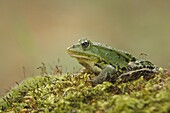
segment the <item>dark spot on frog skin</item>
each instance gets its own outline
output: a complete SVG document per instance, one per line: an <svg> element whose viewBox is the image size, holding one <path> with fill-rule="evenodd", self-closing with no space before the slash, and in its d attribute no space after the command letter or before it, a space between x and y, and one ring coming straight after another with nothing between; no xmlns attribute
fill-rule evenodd
<svg viewBox="0 0 170 113"><path fill-rule="evenodd" d="M136 58L134 57L133 56L131 60L132 62L136 61Z"/></svg>
<svg viewBox="0 0 170 113"><path fill-rule="evenodd" d="M129 59L125 59L126 62L129 62Z"/></svg>
<svg viewBox="0 0 170 113"><path fill-rule="evenodd" d="M126 67L121 68L122 71L126 71L127 70Z"/></svg>
<svg viewBox="0 0 170 113"><path fill-rule="evenodd" d="M95 66L99 67L101 69L103 68L99 65L101 64L95 63Z"/></svg>

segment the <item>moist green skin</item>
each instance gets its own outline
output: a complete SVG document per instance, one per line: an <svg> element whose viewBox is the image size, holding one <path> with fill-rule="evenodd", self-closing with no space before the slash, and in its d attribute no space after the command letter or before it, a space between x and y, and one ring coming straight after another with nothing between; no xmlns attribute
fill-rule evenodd
<svg viewBox="0 0 170 113"><path fill-rule="evenodd" d="M152 73L156 72L156 66L151 63L152 62L141 60L139 60L135 57L129 53L121 50L116 49L106 45L90 41L90 40L85 39L81 39L80 38L79 43L75 44L67 49L68 52L70 56L76 58L80 64L84 66L88 71L89 71L94 73L99 76L97 77L93 80L90 81L95 84L101 83L105 81L109 81L114 82L119 78L124 78L128 80L127 77L128 77L131 75L135 76L135 74L134 73L144 75L149 75ZM124 74L123 77L121 77L123 73L127 73L127 75ZM136 80L138 78L137 76Z"/></svg>

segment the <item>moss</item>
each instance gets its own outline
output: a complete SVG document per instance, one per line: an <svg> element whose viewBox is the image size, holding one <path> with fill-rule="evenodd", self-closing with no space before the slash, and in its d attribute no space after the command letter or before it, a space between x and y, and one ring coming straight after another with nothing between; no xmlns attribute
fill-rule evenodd
<svg viewBox="0 0 170 113"><path fill-rule="evenodd" d="M117 83L119 82L113 84L109 82L105 82L101 84L94 86L87 81L95 76L93 74L79 73L74 74L52 75L38 76L30 78L24 81L18 85L13 88L10 92L0 99L0 112L8 112L15 113L22 112L20 113L31 112L31 113L38 112L47 112L45 113L52 112L50 113L57 112L57 113L64 112L71 112L76 113L89 112L104 113L102 112L113 113L119 113L117 112L126 113L149 113L153 112L162 113L170 112L170 83L169 85L170 79L170 72L166 71L158 74L153 78L149 80L145 80L142 76L137 80L124 83Z"/></svg>

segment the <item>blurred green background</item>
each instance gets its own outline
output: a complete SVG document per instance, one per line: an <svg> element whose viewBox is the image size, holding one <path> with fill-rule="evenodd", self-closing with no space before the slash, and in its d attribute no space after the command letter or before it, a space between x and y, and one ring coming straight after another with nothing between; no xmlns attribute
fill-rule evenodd
<svg viewBox="0 0 170 113"><path fill-rule="evenodd" d="M2 96L9 87L14 86L16 81L18 82L30 76L40 75L40 71L36 69L43 62L51 64L57 64L58 58L59 58L64 71L73 71L74 66L77 69L81 67L76 60L69 57L66 51L67 47L77 42L79 38L86 37L93 41L100 42L129 52L138 57L141 52L148 53L147 59L151 60L156 65L168 68L170 60L170 9L170 1L166 0L127 0L129 1L121 0L56 0L1 0L0 3L0 75L0 94ZM25 66L25 76L23 72L22 66Z"/></svg>

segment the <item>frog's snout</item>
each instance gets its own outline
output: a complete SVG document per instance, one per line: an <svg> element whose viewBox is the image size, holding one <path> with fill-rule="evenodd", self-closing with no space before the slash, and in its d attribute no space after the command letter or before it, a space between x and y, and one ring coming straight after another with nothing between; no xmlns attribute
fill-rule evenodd
<svg viewBox="0 0 170 113"><path fill-rule="evenodd" d="M69 47L68 46L67 51L69 51L71 47Z"/></svg>
<svg viewBox="0 0 170 113"><path fill-rule="evenodd" d="M67 51L69 51L75 48L75 45L73 45L69 47L68 46Z"/></svg>
<svg viewBox="0 0 170 113"><path fill-rule="evenodd" d="M71 53L75 51L76 47L76 45L73 45L67 48L67 52Z"/></svg>

